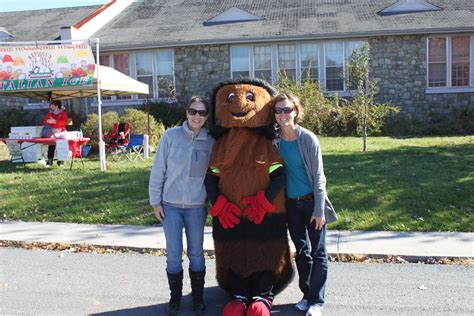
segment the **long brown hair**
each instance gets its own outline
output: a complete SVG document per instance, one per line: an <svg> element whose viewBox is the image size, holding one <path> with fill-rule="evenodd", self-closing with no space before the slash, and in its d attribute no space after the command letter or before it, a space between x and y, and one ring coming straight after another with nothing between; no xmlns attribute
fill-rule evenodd
<svg viewBox="0 0 474 316"><path fill-rule="evenodd" d="M304 117L304 111L302 106L298 97L290 93L281 93L271 99L270 104L273 110L274 109L276 104L277 103L281 101L288 100L293 106L297 113L296 117L295 118L295 123L299 123L303 121Z"/></svg>

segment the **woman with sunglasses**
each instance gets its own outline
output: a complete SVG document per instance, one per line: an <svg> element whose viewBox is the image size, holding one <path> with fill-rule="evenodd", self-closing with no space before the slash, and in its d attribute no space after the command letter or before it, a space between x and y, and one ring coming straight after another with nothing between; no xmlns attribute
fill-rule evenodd
<svg viewBox="0 0 474 316"><path fill-rule="evenodd" d="M277 135L275 142L285 165L286 179L286 198L287 218L290 235L296 249L296 263L299 276L299 287L303 294L303 298L295 305L296 310L307 311L306 316L321 315L323 308L328 269L328 258L326 248L326 224L337 220L336 214L327 197L325 185L326 181L323 168L323 162L319 142L315 134L297 124L302 121L304 113L298 98L290 93L278 94L272 99L271 104L274 110L276 122L278 126Z"/></svg>
<svg viewBox="0 0 474 316"><path fill-rule="evenodd" d="M189 259L189 273L191 282L193 301L193 308L197 315L202 315L205 306L203 302L203 292L205 272L205 263L203 247L204 227L207 216L206 195L204 181L214 140L203 126L206 122L208 115L208 105L201 97L192 97L186 108L187 120L180 126L166 130L160 142L155 158L149 181L149 191L150 203L158 220L162 223L166 241L167 257L166 269L171 296L168 306L168 315L177 315L181 301L183 277L182 257L183 249L182 232L184 227L187 243L187 255Z"/></svg>

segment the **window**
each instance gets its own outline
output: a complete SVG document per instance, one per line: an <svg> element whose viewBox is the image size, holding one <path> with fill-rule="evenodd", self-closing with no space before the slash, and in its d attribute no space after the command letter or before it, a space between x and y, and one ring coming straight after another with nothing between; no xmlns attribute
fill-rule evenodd
<svg viewBox="0 0 474 316"><path fill-rule="evenodd" d="M120 53L100 56L100 64L111 67L139 81L149 85L149 99L168 98L175 96L174 71L174 54L172 49L164 49L160 50L154 50L140 51L132 53ZM139 100L144 98L144 95L120 95L111 97L104 97L104 99L113 101L122 100ZM131 102L124 102L125 105Z"/></svg>
<svg viewBox="0 0 474 316"><path fill-rule="evenodd" d="M278 45L278 72L279 76L284 76L291 80L296 80L296 50L295 45Z"/></svg>
<svg viewBox="0 0 474 316"><path fill-rule="evenodd" d="M108 55L100 55L99 58L99 64L105 66L110 67L110 56ZM110 96L102 96L102 99L105 100L112 100L112 97Z"/></svg>
<svg viewBox="0 0 474 316"><path fill-rule="evenodd" d="M250 74L250 65L249 61L250 55L250 47L231 47L231 69L233 78L248 77Z"/></svg>
<svg viewBox="0 0 474 316"><path fill-rule="evenodd" d="M137 80L144 83L149 85L149 93L148 98L153 98L154 89L153 88L153 52L141 52L135 54L136 68L136 76Z"/></svg>
<svg viewBox="0 0 474 316"><path fill-rule="evenodd" d="M348 92L345 86L343 76L348 58L354 49L361 47L365 42L361 41L313 42L307 42L291 44L251 45L243 46L241 45L231 46L230 51L230 56L231 74L233 78L250 75L251 77L260 78L270 81L276 81L283 75L292 80L301 81L308 80L319 82L322 88L328 91L340 91L348 94Z"/></svg>
<svg viewBox="0 0 474 316"><path fill-rule="evenodd" d="M114 54L113 57L113 63L112 67L117 70L128 76L130 76L130 64L129 55L127 54ZM127 100L132 98L132 96L130 95L118 95L116 96L117 100Z"/></svg>
<svg viewBox="0 0 474 316"><path fill-rule="evenodd" d="M451 84L453 87L460 86L469 86L469 63L470 55L469 42L469 37L465 36L461 37L452 37L452 45L451 51L452 51L451 74Z"/></svg>
<svg viewBox="0 0 474 316"><path fill-rule="evenodd" d="M254 60L255 78L260 78L271 82L272 77L271 54L271 46L255 46L254 49Z"/></svg>
<svg viewBox="0 0 474 316"><path fill-rule="evenodd" d="M174 97L175 86L174 83L174 72L173 67L174 63L173 50L160 50L156 53L157 63L157 69L156 73L157 83L157 89L158 93L157 97L161 98Z"/></svg>
<svg viewBox="0 0 474 316"><path fill-rule="evenodd" d="M445 87L447 82L447 63L446 38L435 38L433 39L429 39L429 49L428 78L429 78L428 82L430 87Z"/></svg>
<svg viewBox="0 0 474 316"><path fill-rule="evenodd" d="M474 45L473 40L474 36L462 36L432 37L428 38L428 72L428 88L465 88L473 85L471 77L473 64L471 53L472 48Z"/></svg>
<svg viewBox="0 0 474 316"><path fill-rule="evenodd" d="M319 44L301 44L301 79L304 80L319 81L319 68L318 64L319 58Z"/></svg>
<svg viewBox="0 0 474 316"><path fill-rule="evenodd" d="M344 90L343 69L344 71L344 57L343 42L329 42L325 44L325 62L326 66L325 70L326 74L326 89L329 91L340 91Z"/></svg>

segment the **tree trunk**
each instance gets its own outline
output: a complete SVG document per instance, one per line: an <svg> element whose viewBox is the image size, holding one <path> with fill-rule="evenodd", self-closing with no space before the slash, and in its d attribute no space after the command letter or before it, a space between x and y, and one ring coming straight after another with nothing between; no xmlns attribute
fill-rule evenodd
<svg viewBox="0 0 474 316"><path fill-rule="evenodd" d="M363 118L363 152L367 152L367 123L366 116L364 113Z"/></svg>

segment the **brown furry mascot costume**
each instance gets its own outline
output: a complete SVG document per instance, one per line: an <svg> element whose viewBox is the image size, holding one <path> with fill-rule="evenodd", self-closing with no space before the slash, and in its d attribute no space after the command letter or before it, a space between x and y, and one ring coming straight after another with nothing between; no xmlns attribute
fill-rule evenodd
<svg viewBox="0 0 474 316"><path fill-rule="evenodd" d="M219 286L232 294L233 298L224 308L223 316L252 315L270 315L274 295L283 290L291 280L293 273L287 236L286 216L283 186L286 181L282 160L273 146L271 140L273 133L272 127L273 115L269 102L276 91L266 82L254 79L240 79L220 83L214 90L212 101L211 132L216 139L211 155L209 172L206 178L206 187L211 205L210 213L213 218L213 235L215 247L217 279Z"/></svg>

